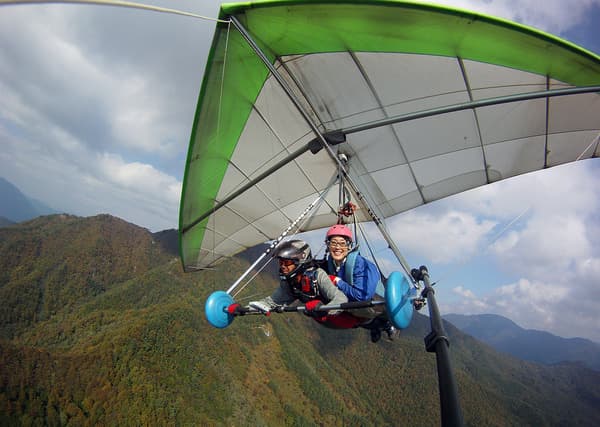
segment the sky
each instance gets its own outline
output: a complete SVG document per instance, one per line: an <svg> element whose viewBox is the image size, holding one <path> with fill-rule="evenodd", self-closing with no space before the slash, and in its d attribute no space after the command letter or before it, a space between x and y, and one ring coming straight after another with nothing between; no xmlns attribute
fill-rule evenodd
<svg viewBox="0 0 600 427"><path fill-rule="evenodd" d="M85 216L108 213L154 231L177 227L180 195L186 154L200 85L215 25L214 21L115 7L67 4L0 6L0 175L18 187L25 195L39 200L55 210ZM600 160L592 159L529 174L476 189L402 214L389 220L388 227L411 266L428 265L441 312L469 314L492 313L506 316L524 328L544 330L565 337L577 336L600 341L600 187ZM600 54L600 0L521 0L481 1L440 1L434 2L502 17L552 33ZM147 0L152 4L216 18L220 1L209 0ZM375 251L387 270L398 269L381 241L374 241Z"/></svg>

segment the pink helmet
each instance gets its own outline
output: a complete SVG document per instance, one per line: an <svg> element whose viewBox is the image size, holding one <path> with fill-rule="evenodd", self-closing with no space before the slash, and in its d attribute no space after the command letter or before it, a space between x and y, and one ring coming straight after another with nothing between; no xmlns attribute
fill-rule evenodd
<svg viewBox="0 0 600 427"><path fill-rule="evenodd" d="M334 236L340 236L345 238L351 241L352 243L352 233L350 229L345 225L341 224L337 224L330 227L331 228L327 231L326 238L328 240Z"/></svg>

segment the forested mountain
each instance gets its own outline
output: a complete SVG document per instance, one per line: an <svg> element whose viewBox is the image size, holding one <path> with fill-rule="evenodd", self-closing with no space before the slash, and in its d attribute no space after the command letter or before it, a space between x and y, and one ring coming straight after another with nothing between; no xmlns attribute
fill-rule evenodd
<svg viewBox="0 0 600 427"><path fill-rule="evenodd" d="M178 260L146 230L107 215L84 219L57 214L0 230L0 302L0 425L208 425L439 426L440 420L435 355L424 350L423 338L429 331L428 317L418 314L410 327L395 340L372 344L365 329L338 331L322 328L305 315L289 314L239 317L227 329L210 328L203 315L204 301L213 290L226 289L249 264L242 259L232 260L217 270L184 275ZM544 366L504 356L448 324L451 356L466 424L475 426L538 425L600 425L600 373L574 366ZM267 295L277 285L271 276L258 275L246 295Z"/></svg>
<svg viewBox="0 0 600 427"><path fill-rule="evenodd" d="M156 243L148 231L111 216L102 215L88 219L62 214L39 218L7 228L0 229L0 323L0 337L12 338L14 333L61 312L71 311L95 295L101 294L116 284L129 280L173 258Z"/></svg>
<svg viewBox="0 0 600 427"><path fill-rule="evenodd" d="M554 364L564 362L579 362L600 372L600 345L589 340L581 338L562 338L544 331L524 329L505 317L490 314L472 315L448 314L443 317L461 330L488 344L497 350L522 359L547 364Z"/></svg>

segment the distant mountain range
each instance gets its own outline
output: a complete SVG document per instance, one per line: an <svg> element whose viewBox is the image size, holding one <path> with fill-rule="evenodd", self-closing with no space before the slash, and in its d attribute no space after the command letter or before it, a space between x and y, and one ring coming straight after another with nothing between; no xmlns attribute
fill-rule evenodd
<svg viewBox="0 0 600 427"><path fill-rule="evenodd" d="M142 425L281 426L306 425L389 426L440 426L441 422L435 354L426 352L423 340L430 330L429 319L419 312L395 340L372 344L365 329L341 330L325 329L306 316L295 314L238 317L225 329L214 329L205 320L204 303L213 291L227 288L250 263L237 257L212 270L185 274L174 250L176 231L155 233L106 214L85 218L62 214L46 216L0 229L0 425ZM566 364L551 366L528 362L502 354L447 323L451 359L465 423L474 426L600 425L600 373L580 365ZM237 300L242 303L271 293L278 284L273 274L260 273Z"/></svg>
<svg viewBox="0 0 600 427"><path fill-rule="evenodd" d="M9 226L15 224L15 222L13 221L11 221L5 218L0 216L0 228L3 227Z"/></svg>
<svg viewBox="0 0 600 427"><path fill-rule="evenodd" d="M5 219L0 221L0 226L10 225L10 222L17 223L22 221L29 220L42 215L55 214L58 212L50 208L40 201L27 197L14 185L0 176L0 218Z"/></svg>
<svg viewBox="0 0 600 427"><path fill-rule="evenodd" d="M580 363L599 371L600 371L600 344L581 338L562 338L543 331L524 329L509 319L498 315L487 314L473 315L447 314L442 317L464 332L491 346L495 349L521 359L547 364L554 364L567 362Z"/></svg>

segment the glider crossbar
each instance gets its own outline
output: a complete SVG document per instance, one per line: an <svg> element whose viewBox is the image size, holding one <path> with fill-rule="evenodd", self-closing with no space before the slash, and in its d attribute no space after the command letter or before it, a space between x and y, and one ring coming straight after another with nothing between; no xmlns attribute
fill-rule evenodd
<svg viewBox="0 0 600 427"><path fill-rule="evenodd" d="M374 301L373 299L369 301L356 301L332 305L323 305L315 312L326 312L334 310L342 310L347 311L357 309L367 308L385 304L385 301L381 300ZM283 306L277 307L271 311L275 313L296 312L302 312L306 310L305 305L299 305L297 306ZM262 310L250 307L239 307L234 314L238 315L253 314L264 314Z"/></svg>
<svg viewBox="0 0 600 427"><path fill-rule="evenodd" d="M489 98L420 111L378 120L363 124L346 128L341 131L345 134L351 134L393 124L455 112L472 109L509 103L537 99L588 93L600 92L600 86L585 86L571 88L547 90L535 92L505 96L501 97Z"/></svg>
<svg viewBox="0 0 600 427"><path fill-rule="evenodd" d="M222 200L217 203L210 209L200 215L190 223L182 228L182 234L184 234L192 228L233 200L241 195L275 172L282 168L301 155L310 150L314 155L322 148L320 143L314 139L309 142L295 151L291 153L281 160L254 178ZM335 145L340 143L340 134L335 132L324 135L329 144Z"/></svg>
<svg viewBox="0 0 600 427"><path fill-rule="evenodd" d="M190 223L182 228L182 234L184 234L196 225L221 208L263 180L267 177L312 148L310 143L309 143L290 154L265 171L231 194L227 197L216 204L209 210L202 214Z"/></svg>
<svg viewBox="0 0 600 427"><path fill-rule="evenodd" d="M272 75L277 81L315 135L322 146L339 169L343 173L343 177L349 185L359 201L365 209L377 227L404 270L408 278L414 282L410 273L411 269L395 243L385 227L381 218L377 215L364 195L349 174L344 164L336 155L323 134L319 129L294 93L292 89L245 28L234 15L229 17L232 23L242 36L268 69Z"/></svg>

